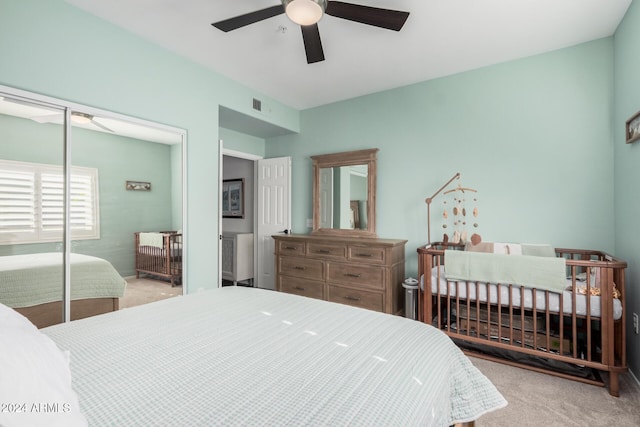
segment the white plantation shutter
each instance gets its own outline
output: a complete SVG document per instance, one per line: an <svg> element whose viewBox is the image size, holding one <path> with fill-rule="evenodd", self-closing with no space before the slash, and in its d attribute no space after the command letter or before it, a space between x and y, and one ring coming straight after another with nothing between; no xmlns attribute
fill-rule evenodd
<svg viewBox="0 0 640 427"><path fill-rule="evenodd" d="M64 185L62 167L41 164L0 160L0 244L30 243L61 240L64 223ZM98 174L96 168L72 167L70 187L70 226L72 239L92 239L99 238L98 186Z"/></svg>
<svg viewBox="0 0 640 427"><path fill-rule="evenodd" d="M11 170L0 169L0 236L10 237L13 236L30 235L34 233L36 227L35 206L35 174L27 171Z"/></svg>
<svg viewBox="0 0 640 427"><path fill-rule="evenodd" d="M94 176L90 173L84 174L79 171L72 168L71 183L71 208L70 225L72 232L72 236L79 237L93 231L96 227L97 219L96 211L97 211L97 195L95 180Z"/></svg>
<svg viewBox="0 0 640 427"><path fill-rule="evenodd" d="M45 236L62 238L62 232L64 224L64 184L62 174L42 173L40 185L41 209L41 229L44 237Z"/></svg>

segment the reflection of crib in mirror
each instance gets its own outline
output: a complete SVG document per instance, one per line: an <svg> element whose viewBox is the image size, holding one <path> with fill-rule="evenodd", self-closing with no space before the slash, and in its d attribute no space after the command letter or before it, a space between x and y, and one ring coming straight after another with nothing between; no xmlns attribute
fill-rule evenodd
<svg viewBox="0 0 640 427"><path fill-rule="evenodd" d="M136 278L139 278L141 273L147 274L153 277L168 279L173 287L181 282L182 270L182 234L174 231L152 232L151 233L135 232L135 262Z"/></svg>

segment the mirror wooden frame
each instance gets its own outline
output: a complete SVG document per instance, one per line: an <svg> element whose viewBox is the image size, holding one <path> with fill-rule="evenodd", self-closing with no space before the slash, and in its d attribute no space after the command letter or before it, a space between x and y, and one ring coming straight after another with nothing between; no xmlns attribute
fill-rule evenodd
<svg viewBox="0 0 640 427"><path fill-rule="evenodd" d="M313 228L311 234L375 238L377 237L376 230L376 186L377 164L377 154L379 148L312 156L313 164ZM358 229L346 229L320 228L320 169L347 166L353 165L367 165L368 169L367 182L367 228L362 230Z"/></svg>

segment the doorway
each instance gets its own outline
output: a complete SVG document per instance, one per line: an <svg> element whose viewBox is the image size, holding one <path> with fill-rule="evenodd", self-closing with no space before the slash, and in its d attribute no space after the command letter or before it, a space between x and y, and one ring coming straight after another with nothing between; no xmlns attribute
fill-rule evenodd
<svg viewBox="0 0 640 427"><path fill-rule="evenodd" d="M270 158L266 159L259 156L224 149L220 140L220 209L219 218L220 222L219 271L220 286L242 284L272 290L276 290L273 234L291 232L291 181L291 157ZM244 178L226 178L241 175L244 169L247 176L253 175L249 186L244 185L251 190L244 192L243 202L247 204L247 209L253 220L247 223L239 222L229 222L239 218L233 216L226 218L223 214L231 202L231 195L225 192L225 181L237 181ZM248 172L252 167L253 173Z"/></svg>
<svg viewBox="0 0 640 427"><path fill-rule="evenodd" d="M223 150L221 163L222 167L221 214L221 230L220 261L221 279L220 286L254 286L254 251L255 240L254 231L255 206L254 175L256 158L253 156L228 150Z"/></svg>
<svg viewBox="0 0 640 427"><path fill-rule="evenodd" d="M219 194L219 210L218 215L219 233L218 258L219 268L218 273L219 284L223 281L223 271L228 272L232 263L223 266L222 253L232 250L229 241L224 239L224 234L230 232L253 233L253 286L266 289L275 289L273 273L274 268L273 240L270 235L290 229L290 178L291 158L264 159L269 138L295 133L290 130L258 118L220 105L219 110ZM224 165L224 158L233 158L233 162L245 161L245 165L252 164L253 178L244 180L246 205L244 222L237 219L223 218L223 181L240 177L240 170L231 165ZM247 222L246 214L250 202L254 207L248 212L252 216L251 223ZM226 256L227 260L234 258Z"/></svg>

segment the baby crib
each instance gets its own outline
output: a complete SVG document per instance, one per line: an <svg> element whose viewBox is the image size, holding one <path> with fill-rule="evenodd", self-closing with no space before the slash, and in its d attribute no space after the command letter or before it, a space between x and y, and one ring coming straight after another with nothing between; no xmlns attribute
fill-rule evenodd
<svg viewBox="0 0 640 427"><path fill-rule="evenodd" d="M139 278L141 273L146 274L154 278L168 279L172 287L181 283L182 271L182 234L175 231L164 231L160 232L135 232L135 264L136 278Z"/></svg>
<svg viewBox="0 0 640 427"><path fill-rule="evenodd" d="M560 292L554 292L540 288L520 286L512 283L488 283L470 278L463 280L450 280L445 273L445 252L459 258L459 253L452 254L451 250L464 250L466 246L439 243L418 249L422 296L419 309L421 321L437 327L451 337L466 352L488 359L602 386L604 382L597 372L608 371L609 394L619 396L618 374L627 370L625 340L625 275L626 263L602 252L590 250L555 249L556 257L564 258L564 264L560 266ZM554 251L550 248L552 261Z"/></svg>

